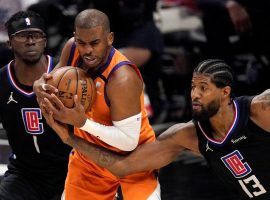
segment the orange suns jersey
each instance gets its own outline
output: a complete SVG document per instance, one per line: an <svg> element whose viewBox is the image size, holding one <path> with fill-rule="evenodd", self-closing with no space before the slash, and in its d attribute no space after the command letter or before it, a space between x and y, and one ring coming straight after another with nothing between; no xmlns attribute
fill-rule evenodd
<svg viewBox="0 0 270 200"><path fill-rule="evenodd" d="M138 68L133 64L122 54L119 51L112 47L106 62L103 66L100 66L97 74L95 74L94 80L96 87L96 99L91 109L87 114L88 118L98 123L108 126L113 126L111 117L110 112L110 103L106 93L106 85L112 73L124 65L128 65L132 67L136 72L141 79L142 79L141 75ZM141 100L141 105L142 121L139 141L138 145L155 140L155 135L153 130L149 122L146 111L144 107L144 96L143 91L140 98ZM93 135L77 128L75 128L75 135L76 135L88 141L99 145L117 152L122 152L122 151L105 143ZM82 61L75 43L73 43L67 65L75 66L80 68Z"/></svg>

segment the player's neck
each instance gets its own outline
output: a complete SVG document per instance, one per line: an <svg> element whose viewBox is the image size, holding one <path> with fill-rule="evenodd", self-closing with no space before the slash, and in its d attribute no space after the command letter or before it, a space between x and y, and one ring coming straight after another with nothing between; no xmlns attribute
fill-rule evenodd
<svg viewBox="0 0 270 200"><path fill-rule="evenodd" d="M213 130L213 135L215 139L223 139L226 135L230 129L234 121L235 115L235 111L234 104L228 104L224 106L221 106L217 114L209 119Z"/></svg>
<svg viewBox="0 0 270 200"><path fill-rule="evenodd" d="M20 59L15 59L14 65L15 75L17 79L21 84L31 86L33 85L34 81L40 78L42 74L46 72L48 65L48 61L45 55L42 55L41 59L36 63L32 65L30 65L26 63Z"/></svg>

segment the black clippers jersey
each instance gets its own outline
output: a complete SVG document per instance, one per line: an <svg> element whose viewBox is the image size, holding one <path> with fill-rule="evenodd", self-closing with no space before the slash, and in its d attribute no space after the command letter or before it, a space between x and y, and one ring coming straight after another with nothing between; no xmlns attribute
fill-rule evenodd
<svg viewBox="0 0 270 200"><path fill-rule="evenodd" d="M201 153L206 159L214 173L233 191L237 191L245 199L254 199L263 200L270 199L270 139L270 133L263 130L258 126L252 122L249 116L250 110L250 103L253 98L244 96L236 98L233 102L235 109L235 117L232 125L225 138L221 141L214 140L211 134L210 126L208 122L195 122L195 124L199 140L199 148Z"/></svg>
<svg viewBox="0 0 270 200"><path fill-rule="evenodd" d="M36 96L33 91L33 88L28 86L22 85L16 80L14 68L11 62L0 70L0 114L3 126L7 133L8 140L12 150L13 155L10 158L10 162L8 167L11 172L18 173L22 173L31 177L43 177L46 183L57 183L57 181L62 181L66 176L69 153L71 149L60 140L60 139L46 123L45 119L42 115L41 110L36 100ZM47 72L49 73L54 67L53 57L47 56L48 63Z"/></svg>

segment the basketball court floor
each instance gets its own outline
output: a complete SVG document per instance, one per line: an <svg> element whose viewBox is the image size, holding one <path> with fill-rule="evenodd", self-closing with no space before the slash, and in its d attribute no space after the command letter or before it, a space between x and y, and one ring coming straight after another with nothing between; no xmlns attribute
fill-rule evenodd
<svg viewBox="0 0 270 200"><path fill-rule="evenodd" d="M224 188L220 183L211 173L208 168L204 159L200 157L196 156L191 153L187 151L181 154L174 162L167 166L163 168L159 171L159 178L161 186L162 194L162 200L236 200L238 199L228 194L228 189ZM1 179L7 168L6 165L11 151L8 144L5 133L0 123L0 177ZM158 128L163 128L160 124ZM168 123L164 127L168 126Z"/></svg>

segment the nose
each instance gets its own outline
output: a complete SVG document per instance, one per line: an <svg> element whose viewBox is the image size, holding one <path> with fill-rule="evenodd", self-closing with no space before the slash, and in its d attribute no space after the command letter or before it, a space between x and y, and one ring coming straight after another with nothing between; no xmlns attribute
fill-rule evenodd
<svg viewBox="0 0 270 200"><path fill-rule="evenodd" d="M35 43L32 35L28 35L28 37L26 39L27 44L31 44Z"/></svg>
<svg viewBox="0 0 270 200"><path fill-rule="evenodd" d="M92 46L88 44L86 46L85 44L85 48L86 54L91 54L93 50Z"/></svg>
<svg viewBox="0 0 270 200"><path fill-rule="evenodd" d="M194 100L200 98L201 95L199 91L195 86L191 91L191 99Z"/></svg>

